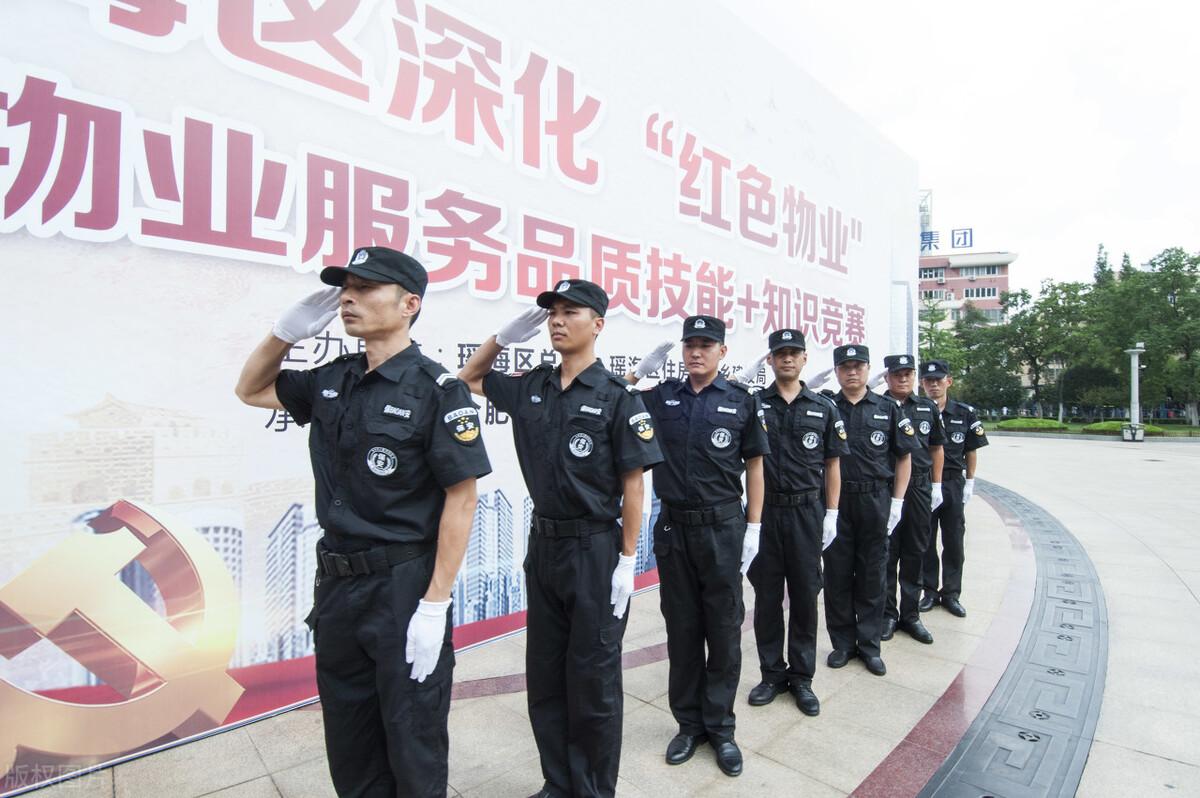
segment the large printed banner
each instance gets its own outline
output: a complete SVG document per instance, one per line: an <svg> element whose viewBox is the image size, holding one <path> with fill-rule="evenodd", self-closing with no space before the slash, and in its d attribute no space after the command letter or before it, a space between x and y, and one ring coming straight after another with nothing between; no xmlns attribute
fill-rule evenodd
<svg viewBox="0 0 1200 798"><path fill-rule="evenodd" d="M305 432L287 413L247 409L231 392L243 360L286 306L319 287L315 272L372 243L409 251L428 267L431 287L413 337L452 372L500 325L563 277L591 278L612 296L599 353L608 368L622 374L693 312L719 316L729 325L730 367L754 359L771 330L787 325L805 331L813 372L826 367L837 344L904 345L911 312L905 292L916 258L915 166L715 2L645 4L384 0L5 0L0 11L0 240L5 318L12 337L0 412L0 794L310 699L315 694L311 637L303 622L311 604L316 522ZM454 603L457 645L467 646L523 627L522 562L532 506L517 468L506 415L484 401L485 438L496 471L481 482L479 508ZM310 369L361 347L336 324L292 348L284 367ZM504 352L496 368L516 373L557 359L545 335ZM656 582L648 500L638 552L639 586ZM660 376L684 374L676 358Z"/></svg>

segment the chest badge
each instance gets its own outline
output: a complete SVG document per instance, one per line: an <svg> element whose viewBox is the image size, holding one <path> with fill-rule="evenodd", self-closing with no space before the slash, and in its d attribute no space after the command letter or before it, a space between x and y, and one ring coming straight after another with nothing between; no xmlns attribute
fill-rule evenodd
<svg viewBox="0 0 1200 798"><path fill-rule="evenodd" d="M464 444L471 444L480 436L477 407L469 406L449 412L444 417L443 422L453 438L458 442Z"/></svg>
<svg viewBox="0 0 1200 798"><path fill-rule="evenodd" d="M534 404L540 404L542 401L542 396L534 394L530 396L530 402Z"/></svg>
<svg viewBox="0 0 1200 798"><path fill-rule="evenodd" d="M878 446L883 446L886 440L886 436L884 432L879 430L876 430L871 433L870 440L873 445Z"/></svg>
<svg viewBox="0 0 1200 798"><path fill-rule="evenodd" d="M928 435L931 430L931 426L928 420L922 420L919 425L919 430L922 435Z"/></svg>
<svg viewBox="0 0 1200 798"><path fill-rule="evenodd" d="M814 449L820 444L820 436L815 432L809 431L804 434L801 440L803 447L810 450Z"/></svg>
<svg viewBox="0 0 1200 798"><path fill-rule="evenodd" d="M638 438L647 442L653 439L654 433L650 414L647 412L641 412L631 417L628 422L633 429Z"/></svg>
<svg viewBox="0 0 1200 798"><path fill-rule="evenodd" d="M323 398L328 399L333 399L338 397L339 393L338 391L331 388L327 388L322 390L321 394Z"/></svg>
<svg viewBox="0 0 1200 798"><path fill-rule="evenodd" d="M376 475L383 477L388 476L395 472L398 462L396 454L385 447L373 447L367 452L366 462L370 471Z"/></svg>
<svg viewBox="0 0 1200 798"><path fill-rule="evenodd" d="M956 444L962 444L965 440L965 436L963 432L959 431L956 431L951 434L951 441Z"/></svg>
<svg viewBox="0 0 1200 798"><path fill-rule="evenodd" d="M570 453L577 458L586 458L593 452L593 442L591 437L585 433L577 433L570 438L568 446Z"/></svg>
<svg viewBox="0 0 1200 798"><path fill-rule="evenodd" d="M669 406L679 406L681 403L681 401L676 399L668 399L664 401L664 405Z"/></svg>
<svg viewBox="0 0 1200 798"><path fill-rule="evenodd" d="M411 409L398 407L387 403L383 409L383 413L385 414L397 416L403 418L411 418Z"/></svg>
<svg viewBox="0 0 1200 798"><path fill-rule="evenodd" d="M710 436L710 440L713 446L719 449L727 448L732 443L732 433L724 427L720 427L713 430Z"/></svg>

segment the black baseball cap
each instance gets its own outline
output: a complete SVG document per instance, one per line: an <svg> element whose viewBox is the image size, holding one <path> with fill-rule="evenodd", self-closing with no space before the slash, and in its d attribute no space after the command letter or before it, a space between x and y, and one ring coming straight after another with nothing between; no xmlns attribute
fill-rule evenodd
<svg viewBox="0 0 1200 798"><path fill-rule="evenodd" d="M906 370L915 370L916 366L916 361L912 355L906 354L900 354L896 355L889 355L884 358L884 366L888 372L894 372Z"/></svg>
<svg viewBox="0 0 1200 798"><path fill-rule="evenodd" d="M868 346L859 344L841 346L834 349L833 360L835 366L848 361L860 361L866 363L870 362Z"/></svg>
<svg viewBox="0 0 1200 798"><path fill-rule="evenodd" d="M920 377L925 378L940 379L949 375L950 371L950 367L946 361L937 359L932 359L923 364L920 371Z"/></svg>
<svg viewBox="0 0 1200 798"><path fill-rule="evenodd" d="M605 316L609 301L609 297L600 286L592 282L580 279L566 279L558 282L553 289L540 293L536 299L536 305L547 309L551 308L557 299L562 299L577 305L587 307L598 313L601 317Z"/></svg>
<svg viewBox="0 0 1200 798"><path fill-rule="evenodd" d="M326 284L339 287L343 286L348 273L375 282L398 284L411 293L423 297L428 283L428 277L425 268L414 258L404 253L385 247L363 247L356 249L347 267L330 266L321 271L320 278Z"/></svg>
<svg viewBox="0 0 1200 798"><path fill-rule="evenodd" d="M683 334L681 340L696 337L707 338L723 344L725 340L726 326L723 321L712 316L702 315L688 316L683 323Z"/></svg>
<svg viewBox="0 0 1200 798"><path fill-rule="evenodd" d="M769 336L768 341L769 352L773 353L779 349L790 348L794 348L802 350L806 350L806 344L804 336L800 331L793 329L783 329L772 332Z"/></svg>

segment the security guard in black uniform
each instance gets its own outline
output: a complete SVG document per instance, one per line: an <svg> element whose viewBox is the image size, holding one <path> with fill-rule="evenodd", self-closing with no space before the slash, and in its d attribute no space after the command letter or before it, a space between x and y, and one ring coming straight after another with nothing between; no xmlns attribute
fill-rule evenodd
<svg viewBox="0 0 1200 798"><path fill-rule="evenodd" d="M747 573L755 591L754 629L763 681L748 694L751 706L768 705L783 691L790 691L800 711L809 716L819 715L820 703L811 686L816 664L816 645L822 552L836 537L840 483L840 457L848 452L845 427L835 406L813 393L799 377L807 359L804 335L796 329L775 330L768 338L769 362L776 379L758 395L766 418L770 452L765 458L765 493L760 551ZM786 662L784 656L783 602L785 582L790 602Z"/></svg>
<svg viewBox="0 0 1200 798"><path fill-rule="evenodd" d="M932 644L933 637L920 620L918 605L921 595L923 558L929 542L931 513L942 501L943 440L938 407L931 399L913 394L917 363L911 354L888 355L884 360L888 389L886 396L896 401L915 429L919 445L912 453L911 474L899 525L889 540L886 604L882 640L890 640L897 628L924 644ZM898 585L900 593L899 604L896 595Z"/></svg>
<svg viewBox="0 0 1200 798"><path fill-rule="evenodd" d="M642 394L662 440L664 462L654 470L653 485L662 507L654 530L654 550L659 568L661 609L666 623L669 666L669 703L680 730L667 747L666 760L670 765L685 763L704 740L713 744L718 766L728 776L738 776L744 761L734 739L735 716L733 706L741 668L740 630L745 616L741 578L757 553L764 486L761 459L769 450L761 405L746 387L719 376L718 367L726 352L724 322L710 316L690 316L683 322L683 355L689 378L665 380ZM632 383L660 368L670 347L664 343L625 377ZM747 482L747 506L741 504L743 471Z"/></svg>
<svg viewBox="0 0 1200 798"><path fill-rule="evenodd" d="M854 656L860 657L869 672L882 676L887 672L879 648L883 620L887 539L899 521L911 467L911 453L917 446L915 429L895 402L867 390L869 348L859 344L836 347L833 359L841 388L833 400L846 426L850 451L840 459L842 478L837 537L824 554L826 624L833 648L826 662L832 668L842 667Z"/></svg>
<svg viewBox="0 0 1200 798"><path fill-rule="evenodd" d="M465 551L476 502L476 479L490 473L476 407L464 385L423 354L409 336L427 284L426 272L414 258L383 247L358 248L347 268L328 267L320 278L334 287L314 294L289 309L246 362L237 387L238 397L252 406L287 410L299 424L312 423L309 439L316 489L316 514L325 534L319 546L314 608L307 621L313 631L329 767L335 789L342 796L445 796L447 787L448 717L454 656L451 639L450 593ZM364 339L366 353L346 355L311 371L279 370L290 345L323 331L339 308L347 334Z"/></svg>
<svg viewBox="0 0 1200 798"><path fill-rule="evenodd" d="M537 297L537 307L523 313L480 346L460 373L461 378L512 418L517 454L534 509L525 565L528 600L526 673L530 719L541 760L544 784L539 795L556 798L615 795L622 736L621 647L628 603L634 587L634 565L644 503L643 471L662 460L654 426L641 400L624 381L604 369L595 355L595 339L603 328L609 298L598 285L582 280L565 280ZM540 366L518 377L490 370L503 347L532 338L548 318L552 346L562 357L561 367Z"/></svg>
<svg viewBox="0 0 1200 798"><path fill-rule="evenodd" d="M954 383L945 360L931 360L921 366L922 389L940 407L945 439L944 502L932 515L930 543L924 556L923 575L924 592L919 607L921 611L927 611L939 603L949 612L959 618L967 614L960 601L964 560L965 506L973 494L978 449L988 445L985 431L972 406L949 398L948 389ZM943 553L939 562L937 543L937 531L940 523ZM937 589L940 564L941 590Z"/></svg>

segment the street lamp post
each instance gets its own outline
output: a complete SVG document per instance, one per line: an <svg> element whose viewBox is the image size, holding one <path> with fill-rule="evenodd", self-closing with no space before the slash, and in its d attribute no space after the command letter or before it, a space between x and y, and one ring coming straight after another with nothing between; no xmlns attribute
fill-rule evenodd
<svg viewBox="0 0 1200 798"><path fill-rule="evenodd" d="M1139 356L1146 351L1143 342L1137 342L1134 348L1123 350L1131 357L1130 426L1126 440L1136 441L1141 439L1140 430L1139 373Z"/></svg>

